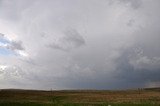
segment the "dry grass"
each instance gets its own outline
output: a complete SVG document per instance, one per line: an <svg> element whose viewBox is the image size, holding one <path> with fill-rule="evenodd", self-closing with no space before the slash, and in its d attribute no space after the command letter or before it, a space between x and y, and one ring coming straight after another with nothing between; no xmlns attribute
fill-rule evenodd
<svg viewBox="0 0 160 106"><path fill-rule="evenodd" d="M97 104L106 103L123 103L139 104L143 103L160 104L160 91L158 90L151 89L147 89L145 90L135 90L117 91L97 91L91 90L83 91L85 90L59 91L42 91L24 90L1 90L0 93L0 100L1 104L3 102L27 102L46 103L48 104L53 103L93 103Z"/></svg>

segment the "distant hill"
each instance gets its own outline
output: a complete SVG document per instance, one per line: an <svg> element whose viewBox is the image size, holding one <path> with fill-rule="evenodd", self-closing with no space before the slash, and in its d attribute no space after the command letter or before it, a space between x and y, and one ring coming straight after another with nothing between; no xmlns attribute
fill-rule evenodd
<svg viewBox="0 0 160 106"><path fill-rule="evenodd" d="M156 91L160 91L160 87L156 87L154 88L144 88L144 90L149 90Z"/></svg>

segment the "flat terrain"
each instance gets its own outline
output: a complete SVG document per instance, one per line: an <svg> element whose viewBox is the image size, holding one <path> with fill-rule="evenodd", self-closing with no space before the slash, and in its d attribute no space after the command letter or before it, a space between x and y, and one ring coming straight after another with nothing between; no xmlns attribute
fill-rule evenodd
<svg viewBox="0 0 160 106"><path fill-rule="evenodd" d="M103 90L99 91L95 90L75 90L57 91L46 91L26 90L0 90L0 106L160 106L160 90L159 88L155 88L153 89L133 90L115 91L111 91Z"/></svg>

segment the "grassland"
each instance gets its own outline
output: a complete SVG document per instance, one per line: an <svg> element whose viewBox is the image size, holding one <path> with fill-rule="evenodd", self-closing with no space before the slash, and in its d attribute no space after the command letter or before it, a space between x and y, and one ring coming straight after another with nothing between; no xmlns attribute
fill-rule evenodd
<svg viewBox="0 0 160 106"><path fill-rule="evenodd" d="M160 89L144 89L142 90L135 90L115 91L107 91L103 90L99 91L95 90L77 90L59 91L45 91L25 90L0 90L0 106L160 106Z"/></svg>

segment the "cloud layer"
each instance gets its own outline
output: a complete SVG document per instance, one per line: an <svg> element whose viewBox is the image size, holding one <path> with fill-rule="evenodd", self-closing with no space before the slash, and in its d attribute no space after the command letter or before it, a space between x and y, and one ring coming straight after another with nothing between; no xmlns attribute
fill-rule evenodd
<svg viewBox="0 0 160 106"><path fill-rule="evenodd" d="M159 0L150 1L152 0L94 0L49 0L22 0L24 1L16 0L11 1L9 0L1 0L0 3L0 76L0 88L22 88L45 89L93 89L120 89L144 87L160 86L160 47L159 49L160 41L160 12L159 14L160 4ZM4 55L4 50L10 50L12 55Z"/></svg>
<svg viewBox="0 0 160 106"><path fill-rule="evenodd" d="M47 45L50 47L54 49L64 50L65 51L69 51L69 50L77 48L85 44L85 40L84 39L77 31L72 29L73 30L68 30L64 32L64 36L60 38L55 40L55 41L52 42L54 43Z"/></svg>

